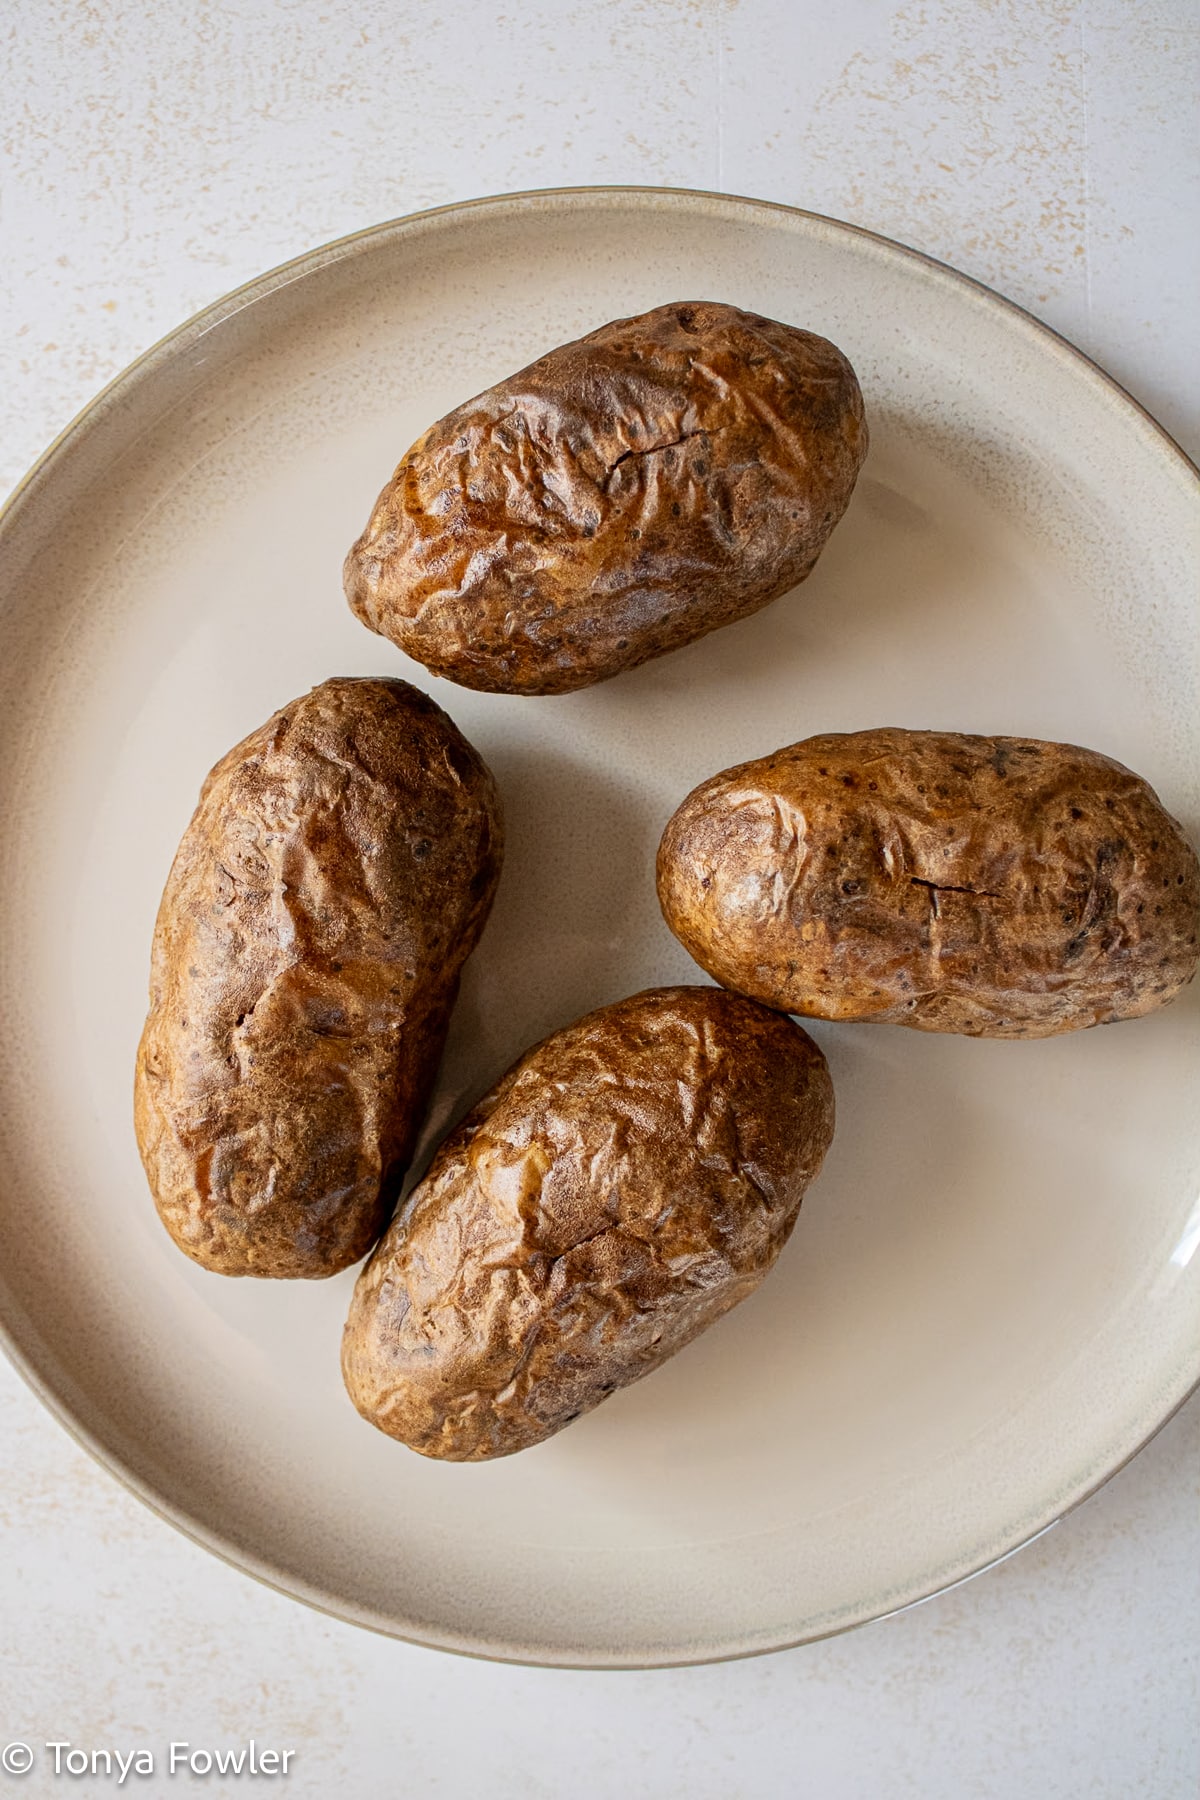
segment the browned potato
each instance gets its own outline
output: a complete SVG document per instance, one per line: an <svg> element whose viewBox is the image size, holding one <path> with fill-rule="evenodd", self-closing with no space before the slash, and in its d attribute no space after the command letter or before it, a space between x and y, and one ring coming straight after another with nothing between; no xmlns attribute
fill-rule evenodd
<svg viewBox="0 0 1200 1800"><path fill-rule="evenodd" d="M469 687L516 694L561 694L610 677L757 610L805 579L848 502L868 443L861 396L851 365L831 343L806 331L714 302L686 302L613 322L546 355L440 420L406 453L345 563L346 595L360 619L435 673Z"/></svg>
<svg viewBox="0 0 1200 1800"><path fill-rule="evenodd" d="M717 775L689 794L667 825L658 853L658 891L666 922L703 968L725 985L787 1011L828 1019L889 1021L927 1030L1013 1038L1040 1037L1144 1014L1171 999L1196 971L1200 919L1200 867L1182 832L1144 781L1110 758L1074 746L1015 738L879 729L815 737Z"/></svg>
<svg viewBox="0 0 1200 1800"><path fill-rule="evenodd" d="M502 834L497 794L486 766L444 713L422 693L399 680L331 679L281 710L222 759L209 776L168 878L154 934L149 1012L137 1060L135 1111L139 1147L160 1214L177 1245L205 1267L230 1275L324 1277L355 1262L373 1245L389 1216L439 1061L462 965L483 929L499 874Z"/></svg>
<svg viewBox="0 0 1200 1800"><path fill-rule="evenodd" d="M715 987L655 989L592 1013L528 1051L450 1136L358 1278L344 1338L342 1372L355 1407L377 1427L430 1457L469 1462L509 1454L547 1438L614 1391L649 1373L751 1292L768 1272L792 1229L803 1193L819 1169L833 1131L833 1094L824 1058L794 1022Z"/></svg>

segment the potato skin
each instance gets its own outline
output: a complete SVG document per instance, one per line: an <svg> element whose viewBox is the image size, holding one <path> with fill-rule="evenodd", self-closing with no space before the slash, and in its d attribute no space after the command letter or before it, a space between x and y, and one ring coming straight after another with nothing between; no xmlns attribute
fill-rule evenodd
<svg viewBox="0 0 1200 1800"><path fill-rule="evenodd" d="M1170 1000L1195 972L1200 921L1200 866L1183 833L1144 781L1114 760L1087 749L1044 741L891 728L815 737L714 776L687 796L666 827L657 856L658 893L666 922L703 969L727 986L790 1012L827 1019L887 1021L926 1030L1005 1038L1041 1037L1144 1014Z"/></svg>
<svg viewBox="0 0 1200 1800"><path fill-rule="evenodd" d="M344 564L346 596L358 617L436 674L472 688L525 695L563 693L600 681L755 611L805 579L848 502L868 444L861 394L851 365L834 345L814 334L720 303L678 302L607 325L555 350L444 417L420 438L401 462Z"/></svg>
<svg viewBox="0 0 1200 1800"><path fill-rule="evenodd" d="M371 1423L429 1457L472 1462L509 1454L546 1438L623 1386L650 1372L753 1290L775 1262L833 1134L833 1092L823 1056L800 1026L749 1001L708 986L650 990L586 1016L527 1052L448 1138L358 1278L343 1341L343 1373L352 1402Z"/></svg>
<svg viewBox="0 0 1200 1800"><path fill-rule="evenodd" d="M137 1057L135 1119L139 1147L160 1215L179 1248L205 1267L229 1275L324 1278L363 1257L387 1222L437 1068L463 964L484 926L499 874L503 831L494 783L483 761L434 702L403 681L331 679L275 714L212 769L170 871L154 931L149 1012Z"/></svg>

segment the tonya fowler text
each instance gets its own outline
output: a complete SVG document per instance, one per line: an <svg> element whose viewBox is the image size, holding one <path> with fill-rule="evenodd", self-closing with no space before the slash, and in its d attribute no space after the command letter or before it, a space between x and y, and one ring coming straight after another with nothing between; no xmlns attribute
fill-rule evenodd
<svg viewBox="0 0 1200 1800"><path fill-rule="evenodd" d="M130 1777L144 1777L158 1774L176 1778L223 1776L258 1778L287 1777L295 1751L261 1747L253 1737L241 1746L216 1748L194 1747L187 1741L174 1741L159 1753L146 1748L125 1751L108 1748L87 1749L65 1740L46 1741L40 1757L25 1743L6 1745L1 1765L8 1774L26 1775L38 1760L51 1775L109 1777L120 1787Z"/></svg>

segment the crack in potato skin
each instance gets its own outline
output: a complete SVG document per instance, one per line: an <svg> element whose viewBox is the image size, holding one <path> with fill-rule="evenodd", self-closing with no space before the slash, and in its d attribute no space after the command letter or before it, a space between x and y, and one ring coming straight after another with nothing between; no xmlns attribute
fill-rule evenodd
<svg viewBox="0 0 1200 1800"><path fill-rule="evenodd" d="M325 1277L353 1263L368 1251L387 1222L438 1065L463 963L483 929L499 874L503 830L496 789L484 762L427 695L401 681L337 678L284 708L225 756L209 775L168 877L154 933L149 1012L136 1061L135 1118L139 1148L161 1218L181 1250L208 1268L230 1275Z"/></svg>
<svg viewBox="0 0 1200 1800"><path fill-rule="evenodd" d="M690 302L615 321L548 354L440 420L410 449L379 497L366 529L345 559L345 592L358 617L438 675L478 689L525 694L567 692L607 678L757 610L804 580L849 501L868 444L861 394L851 366L835 346L811 333L715 302Z"/></svg>
<svg viewBox="0 0 1200 1800"><path fill-rule="evenodd" d="M1145 781L1106 755L1041 740L885 729L815 737L714 776L685 799L665 828L656 863L659 897L666 922L703 969L726 986L792 1013L828 1019L892 1022L926 1030L1011 1038L1040 1037L1142 1015L1171 1000L1195 973L1200 935L1200 867L1191 846Z"/></svg>
<svg viewBox="0 0 1200 1800"><path fill-rule="evenodd" d="M767 1274L791 1231L805 1190L819 1169L833 1132L833 1091L821 1052L796 1023L717 987L654 989L593 1013L530 1049L451 1134L359 1276L343 1340L343 1371L350 1398L369 1422L431 1458L476 1461L512 1453L547 1438L615 1390L649 1373L749 1294Z"/></svg>

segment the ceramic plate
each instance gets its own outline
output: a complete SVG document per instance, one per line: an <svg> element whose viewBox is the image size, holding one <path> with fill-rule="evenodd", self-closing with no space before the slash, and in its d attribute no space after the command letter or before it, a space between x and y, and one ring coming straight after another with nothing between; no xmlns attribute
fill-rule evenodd
<svg viewBox="0 0 1200 1800"><path fill-rule="evenodd" d="M495 914L465 977L426 1143L528 1045L584 1010L650 985L701 978L657 914L651 865L662 823L700 777L806 735L882 724L1035 735L1095 746L1143 772L1195 839L1200 835L1200 723L1195 566L1200 508L1192 469L1153 423L1092 365L1013 306L919 254L823 218L749 201L654 190L577 190L487 201L405 219L319 250L225 299L147 354L78 419L18 493L0 530L4 652L0 672L0 1308L11 1353L50 1407L101 1460L174 1524L247 1571L344 1618L429 1644L510 1659L597 1666L704 1660L800 1642L888 1612L976 1571L1043 1529L1135 1452L1200 1377L1200 986L1155 1017L1039 1043L964 1041L880 1026L815 1027L837 1083L839 1133L779 1266L756 1295L670 1364L541 1447L489 1466L437 1466L360 1422L341 1390L337 1347L354 1274L319 1284L228 1281L189 1264L157 1223L133 1142L130 1089L157 897L203 776L222 753L282 703L333 673L396 672L427 688L478 745L503 787L511 840ZM673 298L725 300L819 330L850 354L865 391L874 441L852 504L810 581L760 614L592 690L554 700L482 696L436 681L354 621L340 595L340 561L394 463L426 423L557 342Z"/></svg>

